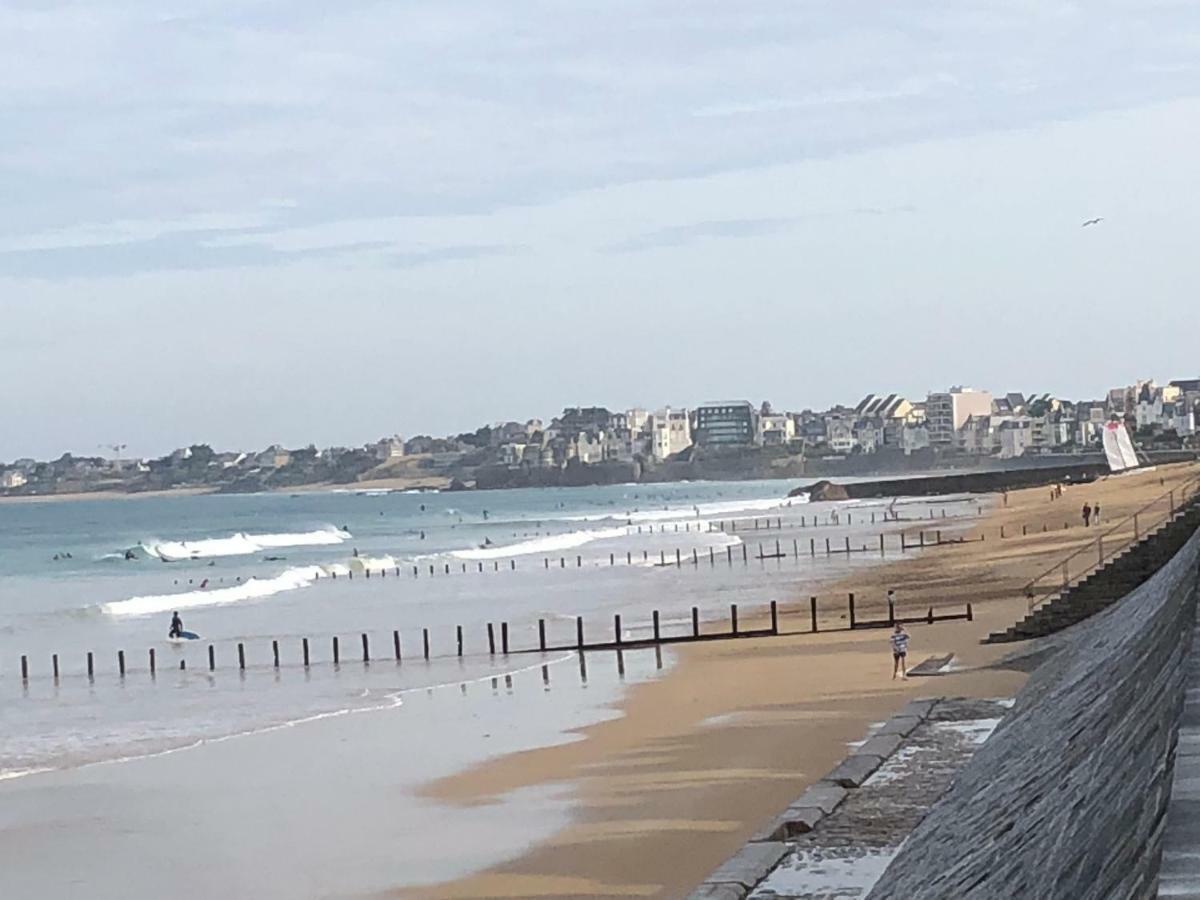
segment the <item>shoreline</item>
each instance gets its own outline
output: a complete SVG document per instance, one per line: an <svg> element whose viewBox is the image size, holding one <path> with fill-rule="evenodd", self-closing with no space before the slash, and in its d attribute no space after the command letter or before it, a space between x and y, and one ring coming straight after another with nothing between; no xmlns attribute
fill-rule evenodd
<svg viewBox="0 0 1200 900"><path fill-rule="evenodd" d="M579 742L505 756L425 786L420 796L461 808L487 804L514 790L557 784L572 785L576 800L571 824L521 857L461 879L418 890L400 887L379 897L481 898L496 896L672 897L686 894L795 797L840 761L848 743L862 739L871 723L885 719L911 698L932 693L976 697L1011 696L1025 680L1025 674L993 667L1014 648L979 644L980 638L1021 618L1027 606L1019 588L1031 573L1090 539L1089 531L1077 528L940 548L868 568L833 583L827 591L856 590L863 612L881 612L888 587L898 589L901 615L927 606L972 601L976 620L913 627L912 664L932 655L954 654L954 671L934 678L891 681L886 631L832 632L680 646L672 669L659 681L632 686L618 705L619 717L582 730ZM990 531L1036 517L1074 521L1080 503L1102 501L1112 523L1168 488L1159 484L1196 474L1196 463L1067 487L1064 501L1050 501L1041 486L1010 492L1008 505L993 503L968 534ZM807 611L802 597L780 606L785 630Z"/></svg>
<svg viewBox="0 0 1200 900"><path fill-rule="evenodd" d="M104 500L133 500L170 497L205 496L217 493L215 489L203 487L191 487L139 492L131 492L108 490L28 495L0 495L0 505L9 504L62 503L68 502Z"/></svg>

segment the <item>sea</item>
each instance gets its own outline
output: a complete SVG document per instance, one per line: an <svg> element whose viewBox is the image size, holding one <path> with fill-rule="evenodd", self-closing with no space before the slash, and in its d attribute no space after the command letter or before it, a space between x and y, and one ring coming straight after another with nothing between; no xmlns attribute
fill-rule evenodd
<svg viewBox="0 0 1200 900"><path fill-rule="evenodd" d="M93 770L158 761L120 776L133 781L167 764L178 778L190 753L209 760L228 742L304 742L305 728L333 744L388 716L406 763L395 785L417 808L419 786L501 754L578 739L578 729L616 715L624 690L671 670L671 649L581 655L573 651L580 620L588 642L649 637L655 612L664 636L690 634L694 606L704 631L728 630L732 604L747 618L776 601L788 609L859 566L879 564L879 553L825 554L825 544L875 547L881 532L894 549L896 523L883 524L885 509L911 521L937 516L945 529L978 515L978 502L966 497L826 503L788 495L801 482L778 480L472 492L324 491L0 503L0 828L20 826L47 794L94 779ZM434 881L494 862L526 845L493 839L472 857L441 858L424 839L384 862L372 857L358 868L363 891ZM246 853L246 878L273 877L243 885L260 896L303 896L313 887L289 851L274 867L255 830L230 854ZM569 801L543 797L522 841L569 818ZM39 891L64 874L34 866L18 853L8 863ZM161 835L157 829L129 824L142 838L109 851L138 861ZM168 640L174 612L197 640ZM207 802L204 775L193 775L198 805ZM135 884L122 883L112 896L141 896ZM537 712L512 716L519 696ZM425 837L439 817L428 810L422 819ZM450 816L445 827L462 830L463 822Z"/></svg>

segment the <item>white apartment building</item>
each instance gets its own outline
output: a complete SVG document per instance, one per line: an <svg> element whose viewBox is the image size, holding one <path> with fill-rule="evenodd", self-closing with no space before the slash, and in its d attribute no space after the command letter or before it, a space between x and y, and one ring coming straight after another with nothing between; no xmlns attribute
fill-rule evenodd
<svg viewBox="0 0 1200 900"><path fill-rule="evenodd" d="M652 456L656 460L661 461L687 449L692 443L690 419L687 409L676 410L669 407L657 411L648 417L646 427L649 431Z"/></svg>
<svg viewBox="0 0 1200 900"><path fill-rule="evenodd" d="M827 423L827 442L831 450L836 453L851 453L855 446L854 428L849 420L838 418Z"/></svg>
<svg viewBox="0 0 1200 900"><path fill-rule="evenodd" d="M7 489L12 489L19 488L27 484L27 480L26 476L22 471L13 469L5 472L0 476L0 488Z"/></svg>
<svg viewBox="0 0 1200 900"><path fill-rule="evenodd" d="M926 421L931 445L942 447L953 447L957 445L957 433L970 416L991 416L993 396L989 392L963 387L952 387L949 392L929 394L926 404Z"/></svg>
<svg viewBox="0 0 1200 900"><path fill-rule="evenodd" d="M758 443L763 446L780 445L792 442L796 436L794 419L790 416L785 414L772 414L759 416L759 434Z"/></svg>

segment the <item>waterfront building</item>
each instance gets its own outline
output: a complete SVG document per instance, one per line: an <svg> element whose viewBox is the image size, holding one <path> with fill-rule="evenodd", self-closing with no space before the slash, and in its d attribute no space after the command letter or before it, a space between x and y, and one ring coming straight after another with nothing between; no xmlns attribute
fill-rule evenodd
<svg viewBox="0 0 1200 900"><path fill-rule="evenodd" d="M605 407L579 407L577 408L565 408L557 421L557 427L561 434L572 435L585 431L598 432L612 427L613 414Z"/></svg>
<svg viewBox="0 0 1200 900"><path fill-rule="evenodd" d="M382 462L402 458L405 456L405 445L403 440L398 434L390 438L386 438L379 441L374 448L376 459Z"/></svg>
<svg viewBox="0 0 1200 900"><path fill-rule="evenodd" d="M657 411L648 417L646 428L649 432L651 453L655 460L661 461L685 450L692 445L692 434L690 418L687 409L673 409L668 407Z"/></svg>
<svg viewBox="0 0 1200 900"><path fill-rule="evenodd" d="M936 447L951 448L956 447L958 431L970 416L991 416L993 396L987 391L979 391L965 387L953 387L947 392L929 394L926 404L926 419L930 442Z"/></svg>
<svg viewBox="0 0 1200 900"><path fill-rule="evenodd" d="M1076 443L1083 447L1100 443L1102 439L1103 429L1109 418L1105 401L1081 401L1076 404Z"/></svg>
<svg viewBox="0 0 1200 900"><path fill-rule="evenodd" d="M760 415L759 424L758 443L765 446L777 446L791 443L795 438L795 427L793 419L785 414L777 414Z"/></svg>
<svg viewBox="0 0 1200 900"><path fill-rule="evenodd" d="M14 489L22 487L27 484L27 478L24 472L17 469L12 469L4 472L0 477L0 488L7 489Z"/></svg>
<svg viewBox="0 0 1200 900"><path fill-rule="evenodd" d="M755 444L757 436L754 407L747 401L708 402L696 408L694 436L695 443L702 446L751 446Z"/></svg>
<svg viewBox="0 0 1200 900"><path fill-rule="evenodd" d="M999 457L1007 459L1021 457L1033 446L1034 438L1032 420L1027 417L1020 416L1009 419L1000 424L998 431Z"/></svg>

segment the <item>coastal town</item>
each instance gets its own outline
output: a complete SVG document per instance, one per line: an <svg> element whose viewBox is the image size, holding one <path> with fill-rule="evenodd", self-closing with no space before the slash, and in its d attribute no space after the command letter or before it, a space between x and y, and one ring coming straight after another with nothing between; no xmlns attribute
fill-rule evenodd
<svg viewBox="0 0 1200 900"><path fill-rule="evenodd" d="M895 393L868 394L853 406L837 405L822 411L785 411L746 400L707 402L692 408L627 409L618 412L604 407L568 407L553 419L499 422L452 436L391 436L361 447L291 448L275 445L260 451L217 451L205 444L190 445L158 459L127 458L116 444L109 456L85 457L66 454L53 461L19 459L0 467L0 496L30 497L74 493L186 490L241 492L332 486L459 489L666 481L709 477L732 478L788 477L812 474L866 474L994 465L1035 457L1099 453L1103 428L1110 421L1124 422L1140 451L1195 450L1200 444L1195 425L1200 415L1200 377L1157 383L1151 379L1115 388L1099 399L1071 400L1047 394L998 393L958 386L914 400Z"/></svg>

